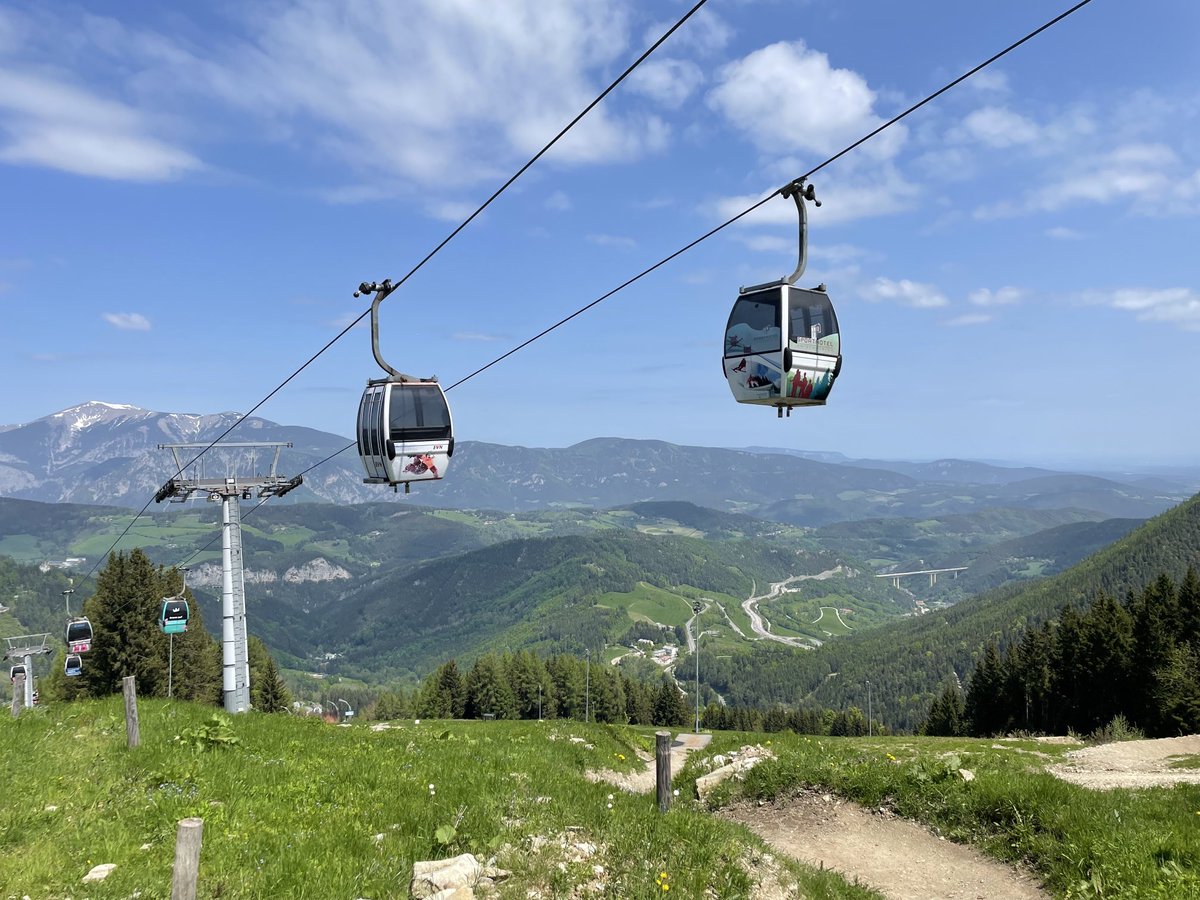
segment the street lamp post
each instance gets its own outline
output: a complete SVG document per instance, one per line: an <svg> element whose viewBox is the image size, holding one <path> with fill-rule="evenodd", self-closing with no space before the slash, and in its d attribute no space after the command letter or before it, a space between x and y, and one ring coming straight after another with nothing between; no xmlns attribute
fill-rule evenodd
<svg viewBox="0 0 1200 900"><path fill-rule="evenodd" d="M868 694L868 721L869 737L873 737L872 707L871 690L871 684L868 678L866 683Z"/></svg>
<svg viewBox="0 0 1200 900"><path fill-rule="evenodd" d="M697 631L695 639L694 656L695 654L695 720L694 733L699 733L700 729L700 699L699 676L699 647L701 634L697 621ZM692 607L695 615L694 622L698 617L704 606L698 601L694 601Z"/></svg>
<svg viewBox="0 0 1200 900"><path fill-rule="evenodd" d="M590 648L585 650L585 723L590 722Z"/></svg>

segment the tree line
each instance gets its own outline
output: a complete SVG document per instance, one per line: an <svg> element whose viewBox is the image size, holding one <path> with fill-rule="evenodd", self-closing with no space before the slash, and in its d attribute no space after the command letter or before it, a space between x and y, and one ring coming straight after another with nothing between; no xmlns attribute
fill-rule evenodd
<svg viewBox="0 0 1200 900"><path fill-rule="evenodd" d="M120 691L123 677L134 676L139 697L172 697L219 705L223 703L221 646L204 627L201 609L189 590L185 590L181 571L154 565L140 548L112 554L97 576L95 592L84 602L82 610L93 626L92 650L82 655L82 673L77 676L65 676L65 649L55 655L49 679L43 679L41 695L46 701L107 696ZM268 713L290 709L291 695L266 646L255 636L248 637L252 708ZM159 621L163 599L181 594L189 603L189 630L172 638L160 630Z"/></svg>
<svg viewBox="0 0 1200 900"><path fill-rule="evenodd" d="M1120 718L1152 737L1174 736L1200 731L1200 578L1190 566L1179 584L1163 573L1138 593L1129 590L1122 602L1103 591L1082 611L1068 605L1059 616L1021 634L1003 647L989 642L971 674L965 695L954 682L946 684L934 701L922 729L927 734L984 736L1015 730L1049 733L1090 733Z"/></svg>

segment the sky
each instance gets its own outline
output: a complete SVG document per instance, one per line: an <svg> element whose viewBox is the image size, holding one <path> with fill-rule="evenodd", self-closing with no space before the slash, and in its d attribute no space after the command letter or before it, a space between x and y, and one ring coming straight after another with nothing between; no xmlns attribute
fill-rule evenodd
<svg viewBox="0 0 1200 900"><path fill-rule="evenodd" d="M719 368L725 323L739 286L782 277L796 265L796 211L781 197L451 393L457 439L549 447L610 435L706 446L770 446L896 459L974 458L1063 466L1200 465L1200 293L1196 248L1200 234L1200 5L1191 0L1096 1L815 175L805 284L826 283L839 316L845 365L827 404L779 420L772 409L735 404ZM0 425L22 423L92 399L188 414L249 410L367 307L352 295L358 282L402 277L689 8L672 0L291 0L178 4L0 2ZM382 355L399 370L452 383L707 232L1068 7L1063 1L711 0L565 138L381 306ZM347 333L257 412L266 419L350 435L365 379L380 375L362 325Z"/></svg>

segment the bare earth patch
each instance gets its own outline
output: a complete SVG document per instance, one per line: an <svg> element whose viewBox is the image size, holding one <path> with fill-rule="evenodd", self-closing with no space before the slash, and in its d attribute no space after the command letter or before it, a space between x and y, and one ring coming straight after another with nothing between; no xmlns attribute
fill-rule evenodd
<svg viewBox="0 0 1200 900"><path fill-rule="evenodd" d="M1032 876L990 859L968 847L942 839L916 823L886 814L869 811L857 804L828 794L812 792L762 805L743 803L718 811L721 816L743 824L776 849L810 865L834 869L852 881L856 879L893 900L1031 900L1048 897Z"/></svg>
<svg viewBox="0 0 1200 900"><path fill-rule="evenodd" d="M1184 784L1200 784L1200 770L1171 768L1172 758L1200 753L1200 734L1180 737L1146 740L1116 742L1085 748L1067 753L1063 763L1048 767L1048 771L1062 779L1091 789L1138 788Z"/></svg>

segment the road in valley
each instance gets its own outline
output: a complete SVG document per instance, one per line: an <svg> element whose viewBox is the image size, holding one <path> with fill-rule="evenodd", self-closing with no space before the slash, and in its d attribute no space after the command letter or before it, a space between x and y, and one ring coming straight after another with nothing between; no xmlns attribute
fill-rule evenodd
<svg viewBox="0 0 1200 900"><path fill-rule="evenodd" d="M788 586L796 582L807 580L824 580L844 571L843 566L839 565L833 568L811 576L791 576L783 581L771 584L767 593L755 596L756 582L752 582L752 595L742 603L742 607L749 617L752 629L757 638L770 640L796 647L809 648L820 645L820 641L814 638L784 636L775 634L770 631L770 626L757 611L757 607L760 602L775 599L787 590Z"/></svg>

